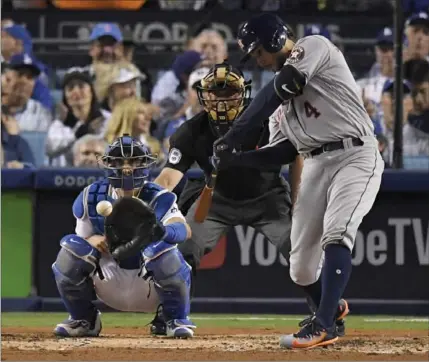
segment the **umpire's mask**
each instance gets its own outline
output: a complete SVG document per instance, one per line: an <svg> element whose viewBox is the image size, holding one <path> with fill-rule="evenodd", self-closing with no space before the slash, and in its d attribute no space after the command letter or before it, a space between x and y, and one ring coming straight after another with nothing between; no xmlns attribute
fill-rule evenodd
<svg viewBox="0 0 429 362"><path fill-rule="evenodd" d="M237 118L244 108L249 103L251 91L251 81L246 82L241 71L224 62L220 64L216 64L204 78L200 82L196 87L199 101L209 115L209 117L216 131L219 135L224 135L229 129L233 121Z"/></svg>

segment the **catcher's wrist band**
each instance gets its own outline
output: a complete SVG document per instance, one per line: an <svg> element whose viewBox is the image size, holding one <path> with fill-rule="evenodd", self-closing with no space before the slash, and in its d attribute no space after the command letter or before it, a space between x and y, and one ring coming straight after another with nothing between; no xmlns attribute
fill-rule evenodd
<svg viewBox="0 0 429 362"><path fill-rule="evenodd" d="M185 224L180 222L174 222L176 223L169 224L165 226L165 234L163 238L163 240L169 243L180 243L186 240L187 238L187 229Z"/></svg>

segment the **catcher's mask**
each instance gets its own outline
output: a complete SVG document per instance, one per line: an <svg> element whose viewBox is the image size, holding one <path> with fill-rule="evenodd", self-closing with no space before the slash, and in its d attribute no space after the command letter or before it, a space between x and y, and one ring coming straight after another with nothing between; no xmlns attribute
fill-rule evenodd
<svg viewBox="0 0 429 362"><path fill-rule="evenodd" d="M101 159L102 166L106 169L106 176L109 180L109 183L115 188L119 188L128 191L143 187L145 179L149 176L150 168L155 164L157 157L151 154L149 149L141 142L125 133L123 136L116 139L108 148L106 152Z"/></svg>
<svg viewBox="0 0 429 362"><path fill-rule="evenodd" d="M196 87L199 101L209 115L211 121L219 135L224 135L230 128L231 124L248 104L250 100L251 88L251 81L245 81L243 73L225 62L220 64L216 64L204 78L200 82Z"/></svg>

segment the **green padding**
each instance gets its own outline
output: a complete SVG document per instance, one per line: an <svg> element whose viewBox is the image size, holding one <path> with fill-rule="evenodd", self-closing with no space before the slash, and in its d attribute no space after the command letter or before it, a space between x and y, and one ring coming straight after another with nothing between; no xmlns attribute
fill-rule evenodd
<svg viewBox="0 0 429 362"><path fill-rule="evenodd" d="M32 246L32 202L30 192L24 191L4 192L3 190L1 197L1 297L26 297L30 294L31 288Z"/></svg>

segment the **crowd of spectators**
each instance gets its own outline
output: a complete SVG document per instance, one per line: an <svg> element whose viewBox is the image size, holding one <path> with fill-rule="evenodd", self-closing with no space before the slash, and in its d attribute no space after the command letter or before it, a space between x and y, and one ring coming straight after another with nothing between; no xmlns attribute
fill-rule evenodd
<svg viewBox="0 0 429 362"><path fill-rule="evenodd" d="M127 29L122 29L113 23L98 23L92 29L88 54L92 62L84 67L73 67L65 71L61 80L60 97L54 95L48 84L49 69L55 68L55 64L45 65L34 55L31 36L24 26L14 23L13 19L3 19L1 23L2 37L2 78L1 82L2 128L1 160L3 168L46 167L97 167L97 157L102 154L107 144L121 134L128 133L144 142L158 157L158 166L162 167L166 160L170 137L179 126L201 110L194 86L207 74L210 66L228 57L228 47L221 34L210 28L203 28L186 43L186 49L177 55L171 67L154 79L142 65L135 63L133 53L136 46ZM429 168L429 19L426 11L411 14L405 24L403 54L405 79L403 86L403 154L406 168ZM388 167L392 162L394 136L394 48L393 29L386 27L376 36L375 62L364 78L357 80L365 106L373 122L380 149ZM330 31L315 23L306 28L305 35L319 34L331 39ZM282 4L283 0L255 1L245 3L264 5ZM168 8L179 1L159 0L158 6ZM205 7L210 1L187 1ZM33 1L33 6L45 6L49 2ZM136 0L134 5L147 5L145 0ZM244 2L228 0L228 6ZM52 1L61 8L61 1ZM11 0L15 7L20 2Z"/></svg>

